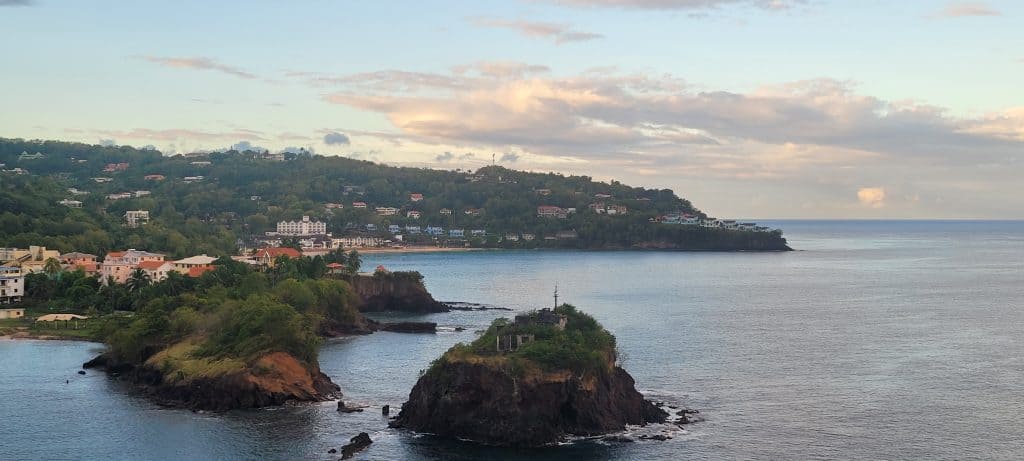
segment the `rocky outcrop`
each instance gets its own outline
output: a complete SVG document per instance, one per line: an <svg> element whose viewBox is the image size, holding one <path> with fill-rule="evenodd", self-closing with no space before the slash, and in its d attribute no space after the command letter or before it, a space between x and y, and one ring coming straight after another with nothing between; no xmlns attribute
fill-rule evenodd
<svg viewBox="0 0 1024 461"><path fill-rule="evenodd" d="M360 300L359 311L366 312L398 311L416 313L426 313L447 312L448 308L442 303L435 300L426 289L419 277L398 275L402 273L379 275L363 275L354 277L349 281Z"/></svg>
<svg viewBox="0 0 1024 461"><path fill-rule="evenodd" d="M363 431L356 436L350 439L350 443L343 446L342 449L342 459L350 459L357 453L363 450L373 443L368 434Z"/></svg>
<svg viewBox="0 0 1024 461"><path fill-rule="evenodd" d="M498 369L483 362L449 362L443 360L429 370L417 383L392 426L449 437L467 439L490 444L529 447L555 443L570 435L591 436L620 431L627 425L640 425L665 421L668 415L643 397L635 388L633 378L621 368L615 367L594 376L579 377L569 372L543 374L518 378L509 371Z"/></svg>
<svg viewBox="0 0 1024 461"><path fill-rule="evenodd" d="M150 364L135 365L118 361L105 354L83 364L83 368L102 368L112 375L121 377L136 385L162 405L202 410L220 411L281 405L287 402L309 402L329 400L340 395L340 388L315 365L304 364L294 357L284 352L273 352L260 357L252 366L243 370L215 376L185 377L168 376L158 368Z"/></svg>

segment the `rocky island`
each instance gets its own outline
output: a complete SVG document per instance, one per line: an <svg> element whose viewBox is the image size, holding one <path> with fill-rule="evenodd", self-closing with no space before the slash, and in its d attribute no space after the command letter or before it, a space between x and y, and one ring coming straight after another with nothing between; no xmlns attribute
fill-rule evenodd
<svg viewBox="0 0 1024 461"><path fill-rule="evenodd" d="M554 444L570 436L593 436L623 430L626 425L641 425L666 421L668 415L643 397L635 388L633 378L616 363L615 338L592 318L564 303L554 310L546 309L518 316L512 321L498 319L474 343L456 345L435 361L415 385L392 426L448 437L472 440L489 444L526 447Z"/></svg>

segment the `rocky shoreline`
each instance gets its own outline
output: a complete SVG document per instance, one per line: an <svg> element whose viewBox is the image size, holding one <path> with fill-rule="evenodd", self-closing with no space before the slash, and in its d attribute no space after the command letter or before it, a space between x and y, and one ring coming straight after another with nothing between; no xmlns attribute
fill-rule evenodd
<svg viewBox="0 0 1024 461"><path fill-rule="evenodd" d="M250 367L243 371L212 377L201 377L177 382L151 364L136 365L116 360L108 354L103 354L83 364L83 369L99 369L111 376L129 382L157 403L164 406L196 410L221 411L277 406L293 402L316 402L330 400L341 397L340 387L316 366L304 364L287 353L275 352L262 356Z"/></svg>

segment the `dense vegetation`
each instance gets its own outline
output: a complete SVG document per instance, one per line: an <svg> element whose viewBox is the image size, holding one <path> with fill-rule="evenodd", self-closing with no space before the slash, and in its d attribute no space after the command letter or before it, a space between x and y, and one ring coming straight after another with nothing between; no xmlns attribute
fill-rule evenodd
<svg viewBox="0 0 1024 461"><path fill-rule="evenodd" d="M357 300L348 283L340 278L325 278L325 261L321 258L279 259L275 267L265 272L254 271L247 265L223 257L215 263L216 269L194 279L172 272L166 280L154 283L135 274L128 284L106 286L79 271L28 275L25 305L35 311L77 312L93 316L87 322L93 339L107 342L113 355L132 364L156 359L165 372L184 378L245 368L267 352L286 352L307 363L316 363L319 327L325 322L351 325L363 319L356 309Z"/></svg>
<svg viewBox="0 0 1024 461"><path fill-rule="evenodd" d="M547 372L569 370L579 375L609 371L616 364L615 338L592 317L579 311L572 305L564 304L554 309L556 313L567 316L566 329L561 330L548 326L521 326L512 324L506 319L496 319L482 336L470 344L458 344L441 357L439 361L474 361L478 360L498 366L517 374L526 373L535 368ZM534 340L511 352L498 352L496 345L499 336L511 334L534 334Z"/></svg>
<svg viewBox="0 0 1024 461"><path fill-rule="evenodd" d="M477 246L616 248L643 246L700 249L783 249L785 242L780 233L757 233L654 224L647 220L658 215L677 212L705 215L667 189L657 190L631 187L615 182L594 182L590 177L520 172L492 165L472 173L388 166L346 158L300 155L282 163L259 159L259 153L228 151L195 157L165 156L156 151L49 141L0 139L0 163L27 170L29 174L0 173L0 246L44 245L62 250L100 254L114 248L143 248L168 252L173 257L202 253L222 255L235 253L237 244L274 229L276 222L308 215L325 221L335 235L365 231L367 223L384 229L393 224L466 229L468 243ZM125 210L150 210L152 222L133 230L121 225ZM598 215L587 210L594 201L629 207L629 214L622 216ZM565 219L536 217L539 204L578 209ZM424 243L463 244L449 239L406 235L407 239ZM146 190L150 195L111 201L107 194ZM537 240L498 241L507 233L533 233ZM403 211L397 216L377 216L373 207L394 207ZM81 210L58 206L57 201L68 198L83 201ZM560 231L576 231L579 238L545 241ZM126 171L104 172L106 164L129 163ZM44 153L42 158L18 159L22 153ZM405 211L420 211L423 216L417 220L405 217ZM342 203L343 209L326 210L325 203ZM411 202L410 193L423 193L423 201ZM368 209L353 209L354 201L367 202ZM486 230L487 236L469 236L472 229ZM86 191L88 195L72 196L66 189ZM145 175L162 175L164 180L146 180ZM185 177L203 176L202 180L186 183ZM97 183L91 178L110 178L109 182ZM441 213L442 208L454 211L449 216Z"/></svg>

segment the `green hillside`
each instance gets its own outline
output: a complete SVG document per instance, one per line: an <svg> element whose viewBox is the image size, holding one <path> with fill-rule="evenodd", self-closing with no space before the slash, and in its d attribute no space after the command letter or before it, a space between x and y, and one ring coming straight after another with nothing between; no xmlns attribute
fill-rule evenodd
<svg viewBox="0 0 1024 461"><path fill-rule="evenodd" d="M0 160L7 172L0 174L0 245L24 247L31 244L98 254L113 248L145 248L182 256L199 253L218 255L235 253L236 244L274 230L276 222L306 215L326 221L334 236L366 232L366 224L373 224L383 238L389 225L441 226L445 229L465 229L466 240L406 234L406 242L493 247L648 248L703 250L787 250L781 232L755 232L705 228L650 222L651 218L674 213L688 213L701 217L707 216L673 192L593 181L590 177L521 172L493 165L470 172L395 167L340 157L287 154L284 161L263 159L259 153L231 151L187 156L165 156L157 151L62 142L0 139ZM136 229L125 228L122 218L126 210L149 210L152 222ZM577 209L563 219L537 217L537 207L546 205ZM626 207L628 214L616 216L595 213L587 208L593 203ZM150 192L145 196L110 201L107 195L141 190ZM392 207L401 210L397 216L377 216L374 207ZM84 202L79 210L56 204L64 198ZM124 171L104 172L108 164L128 163ZM504 239L507 234L537 236L533 241ZM420 211L420 220L405 217L408 211ZM327 203L341 203L342 209L327 210ZM367 209L355 209L352 202L366 202ZM409 194L423 194L423 200L413 202ZM163 175L163 180L146 180L146 175ZM471 230L484 230L486 236L471 236ZM70 187L89 194L72 195ZM11 172L18 167L28 174Z"/></svg>

